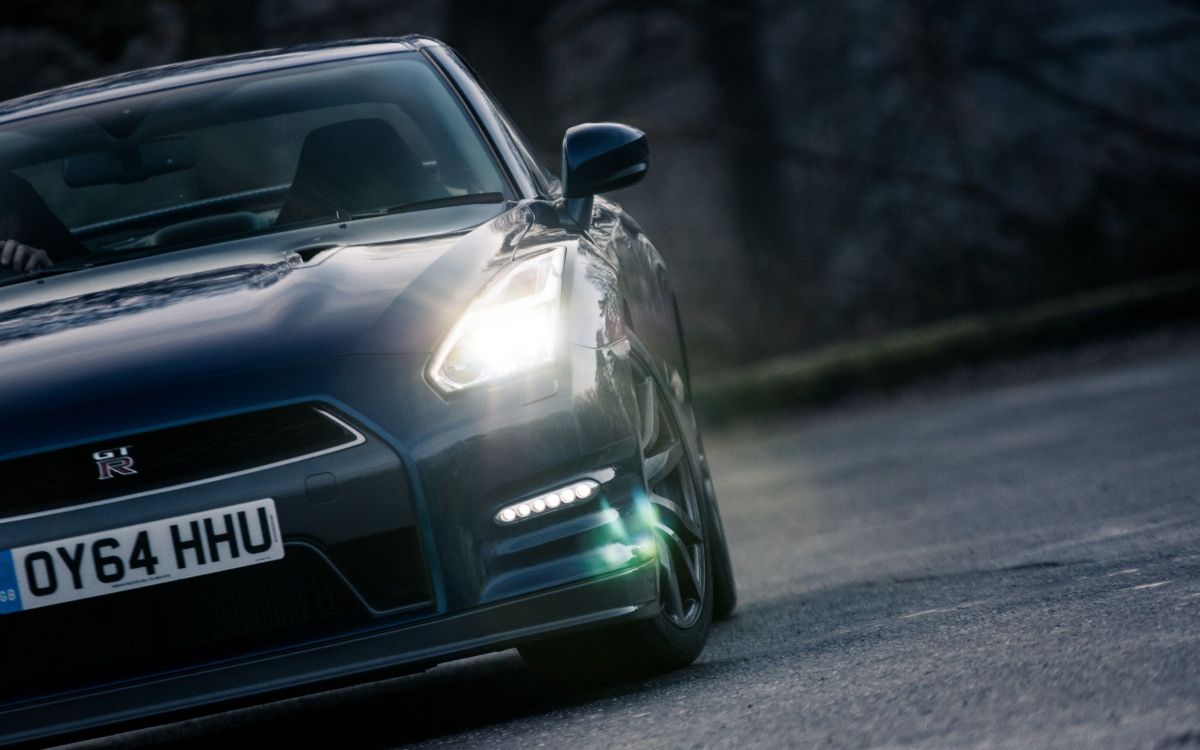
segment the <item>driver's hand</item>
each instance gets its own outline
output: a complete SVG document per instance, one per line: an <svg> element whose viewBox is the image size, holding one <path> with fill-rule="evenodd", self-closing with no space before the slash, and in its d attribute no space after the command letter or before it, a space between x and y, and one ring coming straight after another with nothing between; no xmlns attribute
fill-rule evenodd
<svg viewBox="0 0 1200 750"><path fill-rule="evenodd" d="M0 266L9 267L16 271L30 272L39 269L52 267L53 263L47 253L43 250L31 247L12 239L3 240L3 244L0 248Z"/></svg>

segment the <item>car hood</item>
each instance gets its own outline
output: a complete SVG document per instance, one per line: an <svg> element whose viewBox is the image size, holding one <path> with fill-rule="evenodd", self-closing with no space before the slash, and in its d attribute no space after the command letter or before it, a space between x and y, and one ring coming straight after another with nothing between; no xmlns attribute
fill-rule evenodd
<svg viewBox="0 0 1200 750"><path fill-rule="evenodd" d="M524 205L501 211L494 205L455 207L439 226L451 231L429 236L430 225L415 224L406 216L390 216L241 240L49 277L0 289L0 417L52 407L77 399L82 403L111 394L160 387L219 374L352 354L429 352L495 269L511 260L513 247L532 225L532 212Z"/></svg>

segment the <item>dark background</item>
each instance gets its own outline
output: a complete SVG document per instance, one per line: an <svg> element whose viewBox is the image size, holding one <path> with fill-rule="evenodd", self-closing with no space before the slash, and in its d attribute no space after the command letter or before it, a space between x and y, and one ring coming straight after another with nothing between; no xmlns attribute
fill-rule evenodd
<svg viewBox="0 0 1200 750"><path fill-rule="evenodd" d="M1030 328L1071 328L1071 304L1041 304L1041 315L996 314L1005 325L951 325L883 338L879 335L1123 283L1200 271L1200 0L561 0L291 0L216 2L173 0L0 0L0 98L94 76L186 58L311 41L417 32L443 38L462 50L554 167L563 129L582 120L623 119L649 132L654 164L645 183L615 196L644 224L672 267L696 367L720 382L722 366L844 341L851 357L800 356L814 365L730 382L731 413L796 403L880 380L879 365L923 373L995 346L1048 338ZM1200 748L1200 461L1200 327L1178 335L1163 328L1138 339L1099 341L921 385L899 398L786 414L704 432L739 585L739 613L714 629L704 656L691 668L597 693L543 685L508 651L422 674L277 702L101 741L96 747L388 746L453 747L1033 747ZM1112 303L1101 322L1107 327L1134 308Z"/></svg>
<svg viewBox="0 0 1200 750"><path fill-rule="evenodd" d="M188 58L329 39L421 33L439 37L460 50L528 134L549 166L556 169L562 131L586 120L624 120L649 132L654 166L644 184L614 196L644 225L671 265L693 351L703 369L977 312L1001 309L1088 289L1200 267L1200 3L1193 0L839 0L835 2L699 0L388 0L251 0L196 2L177 0L6 0L0 8L0 99L100 75Z"/></svg>

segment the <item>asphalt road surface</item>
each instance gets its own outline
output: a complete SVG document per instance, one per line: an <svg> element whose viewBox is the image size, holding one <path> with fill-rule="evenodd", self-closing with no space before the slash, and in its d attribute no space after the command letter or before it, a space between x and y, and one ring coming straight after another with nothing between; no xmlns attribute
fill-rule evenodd
<svg viewBox="0 0 1200 750"><path fill-rule="evenodd" d="M931 391L713 432L708 442L741 589L741 606L735 618L716 627L706 652L692 668L606 691L563 692L534 681L513 651L445 665L425 673L122 736L99 744L261 745L265 746L530 748L1037 747L1200 748L1200 337L1191 333L1142 354L1046 375Z"/></svg>

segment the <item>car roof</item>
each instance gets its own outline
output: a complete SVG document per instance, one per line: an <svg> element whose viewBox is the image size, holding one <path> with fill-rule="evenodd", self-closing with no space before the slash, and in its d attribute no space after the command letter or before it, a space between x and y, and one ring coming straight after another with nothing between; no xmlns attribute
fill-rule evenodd
<svg viewBox="0 0 1200 750"><path fill-rule="evenodd" d="M399 37L375 38L301 45L192 60L136 70L47 90L0 102L0 123L72 108L101 101L260 72L283 69L316 63L414 50L424 47L441 45L438 41L424 36L411 35Z"/></svg>

